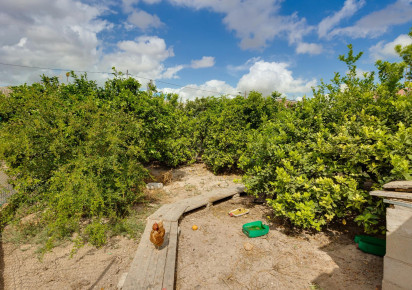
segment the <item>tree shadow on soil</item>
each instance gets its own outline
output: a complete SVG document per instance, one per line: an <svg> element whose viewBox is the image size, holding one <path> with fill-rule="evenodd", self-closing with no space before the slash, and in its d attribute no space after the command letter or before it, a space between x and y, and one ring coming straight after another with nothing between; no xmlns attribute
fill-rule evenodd
<svg viewBox="0 0 412 290"><path fill-rule="evenodd" d="M0 289L4 289L4 270L5 266L4 259L4 251L2 241L2 235L0 232Z"/></svg>
<svg viewBox="0 0 412 290"><path fill-rule="evenodd" d="M329 256L335 265L335 269L331 272L323 273L312 280L312 286L316 289L381 289L383 273L383 258L375 255L365 253L358 249L354 241L354 235L363 234L363 230L355 224L345 226L336 223L321 232L329 239L329 243L319 248ZM310 232L297 229L283 225L283 232L289 236L293 236L303 238L309 240L308 235L314 235L316 232Z"/></svg>
<svg viewBox="0 0 412 290"><path fill-rule="evenodd" d="M364 234L362 229L354 223L349 221L347 225L336 222L321 232L326 238L328 243L319 249L327 254L332 260L335 265L335 269L331 272L327 273L323 273L313 279L311 287L315 289L381 289L383 274L383 258L375 255L365 253L358 249L354 241L354 237L360 234ZM318 232L304 230L294 227L285 219L277 218L273 217L273 213L269 207L262 212L262 219L270 218L269 226L271 230L276 230L281 232L290 237L295 237L309 241Z"/></svg>
<svg viewBox="0 0 412 290"><path fill-rule="evenodd" d="M320 289L381 289L383 274L383 259L384 258L361 252L353 241L349 243L339 242L333 242L326 246L321 248L321 250L326 252L338 267L329 273L323 273L314 279L311 284Z"/></svg>

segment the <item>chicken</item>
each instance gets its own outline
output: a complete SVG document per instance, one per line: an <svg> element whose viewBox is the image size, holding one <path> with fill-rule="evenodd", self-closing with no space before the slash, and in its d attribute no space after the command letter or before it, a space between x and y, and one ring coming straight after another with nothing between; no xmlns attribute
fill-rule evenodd
<svg viewBox="0 0 412 290"><path fill-rule="evenodd" d="M154 244L157 249L159 249L163 243L164 242L165 230L163 226L163 221L159 221L161 222L155 222L152 227L152 230L150 236L150 241Z"/></svg>

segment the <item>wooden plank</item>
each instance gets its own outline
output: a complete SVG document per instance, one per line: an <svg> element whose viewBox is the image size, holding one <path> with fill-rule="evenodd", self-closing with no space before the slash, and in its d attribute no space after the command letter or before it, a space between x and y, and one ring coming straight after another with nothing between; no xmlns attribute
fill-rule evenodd
<svg viewBox="0 0 412 290"><path fill-rule="evenodd" d="M153 252L153 244L149 241L150 233L152 228L153 220L148 220L145 230L140 240L138 249L133 260L124 284L123 289L142 289L146 274L148 268L151 260L151 256Z"/></svg>
<svg viewBox="0 0 412 290"><path fill-rule="evenodd" d="M394 182L390 182L382 186L386 190L393 190L397 189L406 190L411 190L412 193L412 181L392 181Z"/></svg>
<svg viewBox="0 0 412 290"><path fill-rule="evenodd" d="M389 257L385 256L384 261L384 277L383 279L398 286L402 289L411 289L412 281L412 265L405 263Z"/></svg>
<svg viewBox="0 0 412 290"><path fill-rule="evenodd" d="M174 205L175 204L168 204L161 206L156 212L152 214L149 218L153 220L161 220L166 216L169 211L173 209Z"/></svg>
<svg viewBox="0 0 412 290"><path fill-rule="evenodd" d="M187 205L183 203L181 204L175 204L174 208L168 212L165 216L165 220L172 221L178 221L179 219L184 213L187 207Z"/></svg>
<svg viewBox="0 0 412 290"><path fill-rule="evenodd" d="M382 290L401 290L403 289L399 286L391 282L384 280L382 282Z"/></svg>
<svg viewBox="0 0 412 290"><path fill-rule="evenodd" d="M185 203L174 203L174 204L162 206L162 210L158 212L156 212L150 216L150 219L156 220L171 221L177 221L183 214L184 213L187 206Z"/></svg>
<svg viewBox="0 0 412 290"><path fill-rule="evenodd" d="M165 234L165 238L164 243L159 250L154 248L153 251L152 260L150 264L149 268L146 274L144 285L145 289L161 289L165 268L167 254L170 236L171 222L166 221L164 222Z"/></svg>
<svg viewBox="0 0 412 290"><path fill-rule="evenodd" d="M199 196L193 198L187 199L188 203L188 206L185 212L189 212L196 209L206 205L209 203L212 203L217 201L234 195L239 193L244 192L245 186L241 186L237 185L239 186L217 189Z"/></svg>
<svg viewBox="0 0 412 290"><path fill-rule="evenodd" d="M383 199L384 203L392 204L395 205L410 208L412 209L412 202L411 200L407 200L397 199L392 198L390 199Z"/></svg>
<svg viewBox="0 0 412 290"><path fill-rule="evenodd" d="M176 259L177 251L178 229L178 222L172 222L171 225L169 240L169 244L167 254L165 269L163 280L162 290L164 287L166 290L170 290L174 289L175 275Z"/></svg>
<svg viewBox="0 0 412 290"><path fill-rule="evenodd" d="M387 235L386 246L386 256L406 263L412 265L412 236L408 237L401 235L396 232Z"/></svg>
<svg viewBox="0 0 412 290"><path fill-rule="evenodd" d="M380 190L376 191L371 191L370 194L371 195L375 196L393 198L408 199L412 199L412 193L406 192L387 191L383 191Z"/></svg>
<svg viewBox="0 0 412 290"><path fill-rule="evenodd" d="M408 208L404 208L399 206L394 207L396 208L387 208L386 212L387 226L387 230L389 234L395 233L408 237L412 237L412 210Z"/></svg>
<svg viewBox="0 0 412 290"><path fill-rule="evenodd" d="M186 200L187 204L187 208L186 208L185 212L189 212L196 209L201 207L207 205L208 201L208 198L203 195L204 196L199 196L191 198Z"/></svg>
<svg viewBox="0 0 412 290"><path fill-rule="evenodd" d="M184 213L218 200L231 196L244 191L244 186L237 186L221 189L219 189L197 196L180 201L173 204L164 205L148 218L145 230L142 236L137 250L124 284L123 289L173 289L174 285L176 261L177 249L178 227L178 220ZM167 238L165 245L160 251L157 251L149 239L150 234L154 221L164 220L164 222Z"/></svg>
<svg viewBox="0 0 412 290"><path fill-rule="evenodd" d="M152 289L162 289L163 279L165 273L165 269L168 251L169 251L170 239L170 237L172 222L167 222L168 226L166 234L165 244L165 248L162 249L162 252L157 263L156 268L154 279L152 285L153 285Z"/></svg>

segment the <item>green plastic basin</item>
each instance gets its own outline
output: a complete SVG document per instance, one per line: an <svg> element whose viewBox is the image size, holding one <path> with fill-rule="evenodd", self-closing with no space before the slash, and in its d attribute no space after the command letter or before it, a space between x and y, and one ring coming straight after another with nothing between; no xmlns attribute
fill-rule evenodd
<svg viewBox="0 0 412 290"><path fill-rule="evenodd" d="M269 226L265 225L260 221L255 221L253 222L247 223L242 226L242 230L249 238L253 238L265 235L269 232Z"/></svg>
<svg viewBox="0 0 412 290"><path fill-rule="evenodd" d="M385 240L369 236L360 235L356 235L358 236L355 236L355 243L357 243L360 250L367 253L373 254L379 256L384 256L386 252L386 242Z"/></svg>

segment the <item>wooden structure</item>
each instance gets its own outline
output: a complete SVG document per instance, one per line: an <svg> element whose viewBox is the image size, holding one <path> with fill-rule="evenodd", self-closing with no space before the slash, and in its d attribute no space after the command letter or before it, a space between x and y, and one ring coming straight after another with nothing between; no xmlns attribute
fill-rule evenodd
<svg viewBox="0 0 412 290"><path fill-rule="evenodd" d="M385 198L384 202L392 205L387 208L386 217L387 226L386 247L386 254L384 258L384 272L382 286L382 290L397 289L412 289L412 181L395 181L384 185L382 191L373 191L369 194Z"/></svg>
<svg viewBox="0 0 412 290"><path fill-rule="evenodd" d="M211 191L198 196L185 199L172 204L168 204L164 205L148 218L145 230L140 240L139 246L123 284L117 287L128 290L137 289L165 289L170 290L174 289L175 279L175 268L176 264L178 233L179 235L178 221L183 214L204 206L208 206L219 200L239 194L244 191L244 186L240 185L226 188L222 188ZM166 234L164 243L159 250L155 249L154 245L150 242L149 238L153 223L163 219Z"/></svg>

